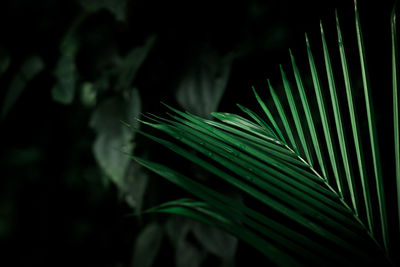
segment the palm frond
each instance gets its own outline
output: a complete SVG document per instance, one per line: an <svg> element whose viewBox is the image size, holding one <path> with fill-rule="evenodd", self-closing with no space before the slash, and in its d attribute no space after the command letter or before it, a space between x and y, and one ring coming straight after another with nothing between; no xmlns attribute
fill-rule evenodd
<svg viewBox="0 0 400 267"><path fill-rule="evenodd" d="M346 140L344 133L343 121L338 99L337 92L334 75L333 74L332 65L328 49L322 22L320 24L324 58L328 80L329 88L333 110L335 125L336 130L339 142L339 146L344 167L345 171L345 175L347 180L347 185L350 192L351 198L351 202L356 215L358 214L357 203L354 182L352 179L352 171L350 165Z"/></svg>
<svg viewBox="0 0 400 267"><path fill-rule="evenodd" d="M253 121L234 114L217 112L211 114L216 120L206 119L166 106L172 112L167 119L150 114L142 123L158 130L180 142L174 142L137 130L143 135L178 154L185 159L205 169L210 175L223 181L242 192L250 204L239 202L199 182L163 165L133 156L134 160L196 196L199 200L181 199L162 204L148 212L163 212L183 215L223 229L248 243L278 265L316 264L320 265L390 263L390 249L395 247L395 238L391 239L386 211L388 207L385 197L377 134L375 124L370 84L368 80L366 57L357 5L355 1L356 34L359 52L368 126L368 145L373 167L373 174L367 173L366 163L368 154L364 153L360 127L356 110L352 84L339 19L336 12L337 48L340 54L340 66L342 70L346 101L342 104L338 96L339 89L322 23L320 24L324 62L330 102L326 101L320 75L312 52L309 39L306 34L306 49L321 125L317 124L309 104L311 99L291 50L290 58L297 91L293 90L288 76L281 65L280 68L283 86L290 113L286 111L282 101L268 79L268 86L283 129L278 125L279 120L272 115L272 111L253 88L255 96L268 120L246 107L238 105ZM400 206L400 164L398 68L396 22L395 11L392 16L392 50L394 133L394 156L397 185L397 211ZM347 125L347 114L341 110L346 103L350 125ZM301 101L301 108L295 102L297 92ZM346 136L346 126L351 130L351 139ZM376 190L370 188L371 179L375 180ZM354 160L351 155L353 145L355 150ZM328 119L333 114L334 124ZM318 136L320 126L323 137ZM357 161L353 168L352 160ZM302 123L303 113L306 120Z"/></svg>
<svg viewBox="0 0 400 267"><path fill-rule="evenodd" d="M269 89L274 102L276 108L278 112L286 133L288 137L293 149L298 153L298 149L295 140L293 133L286 115L286 113L277 94L276 93L269 80L267 80Z"/></svg>
<svg viewBox="0 0 400 267"><path fill-rule="evenodd" d="M299 137L301 145L302 150L303 150L308 163L312 166L313 162L303 130L300 118L295 102L290 85L289 84L288 79L285 72L284 71L282 65L280 65L280 69L283 83L285 91L289 105L295 125L296 131Z"/></svg>
<svg viewBox="0 0 400 267"><path fill-rule="evenodd" d="M293 71L299 92L300 97L307 122L312 141L318 162L321 168L322 175L327 181L328 173L326 163L323 158L320 146L320 142L317 134L315 125L314 120L312 116L305 90L299 70L295 61L295 58L290 50L290 56L292 64Z"/></svg>
<svg viewBox="0 0 400 267"><path fill-rule="evenodd" d="M326 143L327 149L330 153L329 154L331 165L338 190L338 193L342 199L343 197L343 189L342 181L340 178L339 170L337 160L337 155L333 143L331 135L331 129L329 123L325 105L324 96L323 96L321 87L320 80L314 58L313 54L311 50L310 43L307 34L305 36L309 63L315 92L319 111L320 116L322 124L323 131Z"/></svg>
<svg viewBox="0 0 400 267"><path fill-rule="evenodd" d="M357 1L355 0L355 16L358 47L360 56L361 70L364 91L365 101L367 112L368 129L370 140L374 171L377 192L378 198L379 214L380 218L381 228L385 248L388 250L388 234L387 218L385 201L385 197L382 174L380 161L378 140L376 128L375 123L370 84L368 73L366 58L366 55L359 14L358 10Z"/></svg>
<svg viewBox="0 0 400 267"><path fill-rule="evenodd" d="M336 18L336 23L338 38L338 42L340 54L341 64L342 68L346 92L347 101L351 124L351 128L354 142L360 178L362 186L363 196L366 212L369 230L373 234L374 229L371 199L369 187L367 180L367 175L366 171L364 155L362 150L362 146L359 123L358 122L357 115L355 111L356 109L353 98L352 88L346 55L343 40L342 34L339 22L339 19L337 11L335 12Z"/></svg>

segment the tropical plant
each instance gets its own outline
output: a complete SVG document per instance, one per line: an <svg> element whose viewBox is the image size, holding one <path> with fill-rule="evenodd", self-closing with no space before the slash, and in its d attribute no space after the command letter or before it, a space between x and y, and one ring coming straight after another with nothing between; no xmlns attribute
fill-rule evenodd
<svg viewBox="0 0 400 267"><path fill-rule="evenodd" d="M338 84L332 63L322 23L320 25L326 77L319 75L321 71L315 62L309 39L306 34L306 46L315 98L309 90L291 52L290 56L296 90L281 65L280 69L287 103L285 104L268 80L268 86L277 112L264 102L253 88L255 96L265 114L261 116L245 107L238 105L253 121L231 113L213 112L212 116L218 120L206 119L168 107L174 113L165 118L149 114L142 122L180 141L183 145L179 145L165 137L159 137L141 130L136 131L155 141L208 171L213 177L221 179L241 191L246 198L240 201L224 194L197 180L188 177L166 166L135 156L130 156L144 166L195 195L200 200L180 199L165 203L148 211L183 215L223 229L254 247L277 265L317 264L321 265L352 264L395 264L395 248L399 239L399 222L393 223L393 213L400 215L400 167L398 71L399 67L395 8L391 18L392 58L393 112L394 148L390 153L380 154L364 44L358 9L355 0L355 21L363 90L365 102L360 104L365 105L366 113L357 113L353 82L349 72L348 60L337 13L336 18L338 45L344 87ZM322 79L328 80L329 102L325 97ZM393 169L383 174L381 161L388 162ZM310 103L316 100L319 113L313 113ZM359 121L367 119L366 132ZM344 101L339 100L340 89L346 96ZM390 190L397 183L396 191ZM301 103L295 103L298 97ZM384 193L397 194L393 196Z"/></svg>

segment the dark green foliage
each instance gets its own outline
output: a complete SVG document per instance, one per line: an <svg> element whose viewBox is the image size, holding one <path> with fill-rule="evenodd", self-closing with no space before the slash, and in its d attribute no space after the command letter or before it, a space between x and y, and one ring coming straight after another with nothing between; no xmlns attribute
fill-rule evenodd
<svg viewBox="0 0 400 267"><path fill-rule="evenodd" d="M139 133L162 145L209 172L211 177L222 180L244 194L245 202L235 200L189 176L157 163L133 156L134 160L196 196L200 201L184 199L168 202L149 211L178 214L221 228L254 247L277 265L288 266L301 264L332 265L388 265L396 263L400 232L396 222L389 221L398 216L388 216L388 210L400 214L400 206L397 201L400 190L388 190L389 185L399 184L398 76L396 9L392 12L392 65L394 125L394 148L386 147L386 154L380 154L378 138L372 100L372 89L367 67L366 53L357 3L355 3L356 38L359 52L360 69L366 112L356 117L352 85L339 18L336 12L337 45L340 55L340 61L346 101L339 100L338 74L334 72L333 61L323 27L321 22L322 50L326 76L322 75L312 53L309 40L306 35L306 44L312 80L322 125L318 125L310 110L311 95L303 84L301 75L292 53L290 55L295 79L303 109L296 102L291 82L281 65L280 69L288 105L288 109L268 80L268 85L280 119L274 118L269 108L254 90L255 95L269 122L240 104L239 108L252 118L254 122L230 113L211 113L218 121L206 119L168 107L175 114L169 114L171 120L149 115L142 123L158 130L178 140L180 144L139 131ZM390 161L387 173L396 173L397 182L383 175L382 161ZM366 140L361 140L359 119L367 121ZM341 108L346 102L349 112L345 114ZM365 161L371 162L372 167L366 171ZM329 90L324 89L323 80L327 80ZM349 142L348 132L350 128L353 142ZM318 132L323 133L324 138L318 138ZM324 96L325 91L329 92L329 97ZM366 151L361 149L363 141ZM284 126L282 131L278 123ZM384 196L390 191L391 196Z"/></svg>
<svg viewBox="0 0 400 267"><path fill-rule="evenodd" d="M2 1L0 11L0 99L1 109L0 132L0 244L3 249L0 265L43 266L51 265L64 266L247 266L264 266L275 262L294 266L299 259L339 263L349 255L341 246L353 246L362 256L367 246L380 255L369 237L358 249L358 239L348 245L344 237L366 232L326 183L327 179L337 193L336 176L343 185L343 196L352 208L351 198L332 112L322 51L317 54L318 19L323 18L345 135L353 170L365 170L364 181L356 179L359 218L381 243L380 216L377 201L369 141L367 115L359 111L364 109L362 80L350 74L349 93L354 102L346 104L339 55L333 45L335 36L333 11L336 6L342 15L343 39L355 42L345 46L350 70L356 73L358 57L356 39L351 34L351 1L261 1L255 0L230 2L218 1L187 2L134 0L108 0L36 1ZM392 132L390 124L399 120L386 115L387 100L380 103L378 98L387 99L388 90L375 90L377 83L391 82L389 75L380 77L376 72L385 72L383 59L389 58L389 40L381 40L379 33L388 15L383 5L363 3L361 11L368 60L378 133ZM327 123L337 166L333 171L314 92L312 78L304 61L308 60L304 51L303 32L314 27L309 36L313 47L322 100L328 117ZM200 196L216 205L212 206L199 200L190 200L186 192L146 171L144 167L124 155L132 152L148 166L195 180L195 186L206 185ZM137 118L156 124L169 122L172 127L162 128L172 134L178 129L189 132L187 152L167 138L166 148L127 128L126 124L162 139L153 128L138 123ZM207 120L194 116L188 121L176 114L168 121L149 115L162 112L160 101L179 107ZM163 205L159 210L193 217L154 213L137 217L125 217L132 212L138 213L175 198L179 200ZM324 224L319 230L333 238L332 242L314 233L313 225L307 225L308 216L323 211L316 219ZM396 138L378 138L383 158L393 151L391 144ZM355 138L347 114L348 105L353 105L359 127ZM394 178L384 184L387 202L395 201ZM393 160L382 160L383 177L391 177ZM395 213L387 210L389 233L393 233ZM305 210L301 218L286 207L296 202L296 210ZM382 50L369 47L372 36L382 44ZM260 96L252 97L248 90L253 83ZM354 140L360 140L359 155L352 149ZM210 135L208 130L217 127L223 136ZM288 44L291 48L290 64L282 60L287 54ZM228 184L219 175L229 182L233 176L241 189ZM263 87L271 87L272 98L266 97ZM211 136L212 144L195 143ZM237 111L236 102L246 118L233 114ZM170 147L189 159L170 153ZM170 166L151 165L154 160ZM275 179L263 180L264 172ZM372 206L367 216L368 195ZM265 74L269 74L271 85L266 84ZM256 199L243 191L259 194ZM257 100L262 108L253 111ZM210 124L205 130L199 122ZM250 243L240 242L232 234ZM225 166L209 159L210 155ZM278 207L272 210L263 203ZM348 229L340 224L353 226Z"/></svg>

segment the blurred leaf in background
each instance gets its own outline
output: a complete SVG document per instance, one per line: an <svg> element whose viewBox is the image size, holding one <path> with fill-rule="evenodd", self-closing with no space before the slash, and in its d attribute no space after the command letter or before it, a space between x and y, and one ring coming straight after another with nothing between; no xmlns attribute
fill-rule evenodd
<svg viewBox="0 0 400 267"><path fill-rule="evenodd" d="M86 19L86 14L82 14L77 16L77 17L72 23L64 37L64 38L60 45L60 58L59 58L55 69L53 73L56 79L56 83L52 89L52 96L54 101L64 104L70 104L73 102L79 74L77 70L76 61L76 57L79 50L80 41L77 35L77 30L82 23Z"/></svg>
<svg viewBox="0 0 400 267"><path fill-rule="evenodd" d="M131 122L137 117L138 117L141 110L141 104L138 92L136 89L132 89L129 99L124 100L116 97L107 99L100 103L94 112L90 121L90 125L97 133L97 135L93 145L93 153L99 165L109 178L121 189L124 185L124 178L126 174L128 165L130 161L122 151L129 153L133 148L133 143L131 142L134 136L133 132L120 122L124 120Z"/></svg>
<svg viewBox="0 0 400 267"><path fill-rule="evenodd" d="M190 241L191 230L193 222L182 218L177 216L171 216L166 226L168 236L170 239L175 251L175 267L200 267L205 259L206 255L205 251L198 247L198 245L194 244L192 239Z"/></svg>
<svg viewBox="0 0 400 267"><path fill-rule="evenodd" d="M145 193L149 183L149 177L148 173L144 171L142 166L139 165L134 162L130 161L128 165L126 175L125 174L124 186L120 190L125 197L126 202L132 207L135 211L140 212L142 209L144 198Z"/></svg>
<svg viewBox="0 0 400 267"><path fill-rule="evenodd" d="M155 43L156 37L157 36L153 35L146 40L143 46L136 47L131 50L123 59L120 63L120 65L117 70L118 76L117 82L115 86L115 91L120 91L129 87L135 79L137 72L145 60L149 52Z"/></svg>
<svg viewBox="0 0 400 267"><path fill-rule="evenodd" d="M97 92L94 88L94 87L93 83L88 82L84 82L81 87L81 90L80 99L82 103L85 107L91 108L95 106L96 105L97 97Z"/></svg>
<svg viewBox="0 0 400 267"><path fill-rule="evenodd" d="M56 77L57 81L56 85L52 88L52 94L53 100L63 104L71 104L74 99L76 84L78 76L77 72L76 67L75 59L78 48L78 43L76 39L71 39L64 43L62 46L61 56L57 63L56 68L54 72L54 76Z"/></svg>
<svg viewBox="0 0 400 267"><path fill-rule="evenodd" d="M78 0L79 4L87 11L93 13L97 12L103 9L107 10L113 14L118 21L124 21L126 18L126 12L127 8L128 0Z"/></svg>
<svg viewBox="0 0 400 267"><path fill-rule="evenodd" d="M177 87L176 96L178 103L186 110L200 116L206 117L210 117L211 112L217 110L220 101L226 88L230 74L232 62L235 54L231 53L221 57L216 51L209 47L201 48L194 61L183 75Z"/></svg>
<svg viewBox="0 0 400 267"><path fill-rule="evenodd" d="M139 233L135 243L132 261L132 267L151 267L155 261L160 249L163 236L163 230L161 226L156 222L152 222L145 226L143 230Z"/></svg>
<svg viewBox="0 0 400 267"><path fill-rule="evenodd" d="M235 256L236 250L237 252L238 241L235 237L214 227L201 223L193 221L193 233L196 238L203 247L210 253L214 255L220 259L222 263L221 266L227 267L228 266L234 266Z"/></svg>
<svg viewBox="0 0 400 267"><path fill-rule="evenodd" d="M3 103L2 112L2 118L4 118L20 96L26 87L28 83L44 69L45 65L41 57L36 55L30 57L26 59L20 68L20 70L12 79L8 89ZM2 68L7 69L10 60L7 56L3 61Z"/></svg>
<svg viewBox="0 0 400 267"><path fill-rule="evenodd" d="M238 242L236 238L218 229L193 220L184 218L177 216L171 216L166 223L166 232L175 249L175 262L177 267L192 266L205 266L203 265L211 254L220 259L215 264L226 267L235 265L235 254L237 250Z"/></svg>

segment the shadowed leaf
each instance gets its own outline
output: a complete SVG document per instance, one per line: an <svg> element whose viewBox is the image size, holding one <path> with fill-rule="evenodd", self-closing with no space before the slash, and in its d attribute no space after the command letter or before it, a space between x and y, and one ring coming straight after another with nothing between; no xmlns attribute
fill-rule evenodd
<svg viewBox="0 0 400 267"><path fill-rule="evenodd" d="M25 60L20 69L20 72L14 76L10 84L3 103L2 104L2 118L4 118L20 96L27 85L31 80L43 70L45 66L43 60L38 56L32 56Z"/></svg>
<svg viewBox="0 0 400 267"><path fill-rule="evenodd" d="M214 51L205 48L198 57L197 61L190 67L184 75L178 86L176 94L176 98L179 104L186 110L203 117L209 117L211 112L216 111L225 90L230 74L231 66L233 58L233 54L229 54L224 56L220 56Z"/></svg>
<svg viewBox="0 0 400 267"><path fill-rule="evenodd" d="M160 249L163 235L163 230L160 225L154 222L149 224L141 231L136 239L134 249L132 262L132 266L137 267L135 266L142 267L151 267L155 261Z"/></svg>

